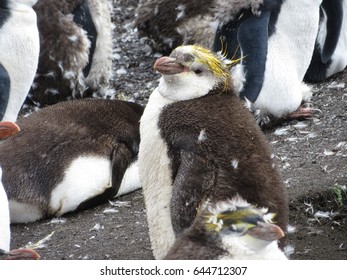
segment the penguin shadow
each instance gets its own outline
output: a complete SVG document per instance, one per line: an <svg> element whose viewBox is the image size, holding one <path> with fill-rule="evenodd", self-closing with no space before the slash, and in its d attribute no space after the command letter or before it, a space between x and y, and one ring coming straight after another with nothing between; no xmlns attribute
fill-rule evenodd
<svg viewBox="0 0 347 280"><path fill-rule="evenodd" d="M140 188L137 167L137 157L140 139L139 130L139 121L143 111L143 107L134 103L115 100L93 99L83 99L63 102L43 108L27 117L19 119L17 123L22 131L0 144L0 165L3 171L2 182L8 197L11 223L23 223L32 222L42 219L61 216L67 213L81 210L93 207L114 198Z"/></svg>

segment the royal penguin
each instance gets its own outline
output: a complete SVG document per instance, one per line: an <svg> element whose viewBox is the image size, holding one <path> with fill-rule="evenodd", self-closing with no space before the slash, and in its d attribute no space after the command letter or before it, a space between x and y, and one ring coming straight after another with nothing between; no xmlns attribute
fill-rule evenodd
<svg viewBox="0 0 347 280"><path fill-rule="evenodd" d="M18 249L10 250L10 223L9 206L7 196L1 181L2 174L2 170L0 166L0 259L22 259L38 259L39 255L34 251L30 249ZM0 139L3 140L19 132L20 130L18 126L14 123L10 122L0 122Z"/></svg>
<svg viewBox="0 0 347 280"><path fill-rule="evenodd" d="M312 93L310 87L302 81L311 61L319 26L320 7L322 0L306 0L298 2L287 0L264 0L258 9L248 8L234 11L230 3L229 13L219 13L219 26L217 30L212 49L217 52L222 49L229 59L236 55L241 61L232 74L240 76L244 81L239 88L239 96L250 104L260 123L267 123L271 120L278 120L292 118L310 118L315 111L304 103L309 103Z"/></svg>
<svg viewBox="0 0 347 280"><path fill-rule="evenodd" d="M34 7L37 14L41 48L38 67L34 82L29 93L27 103L33 103L38 107L54 104L67 99L80 98L95 95L102 96L107 94L109 82L112 75L112 27L111 16L112 8L108 0L39 0Z"/></svg>
<svg viewBox="0 0 347 280"><path fill-rule="evenodd" d="M239 195L250 204L268 208L270 212L276 214L275 223L285 231L288 221L288 207L287 196L282 177L274 162L269 144L253 116L235 93L229 69L231 63L220 54L216 54L205 48L195 45L177 47L170 55L159 58L154 65L154 69L162 74L157 88L152 92L140 121L140 134L139 165L140 179L143 191L149 228L149 234L155 259L163 259L175 241L185 229L190 227L200 207L209 201L212 204L222 200L231 199Z"/></svg>
<svg viewBox="0 0 347 280"><path fill-rule="evenodd" d="M75 211L92 207L120 195L127 193L140 187L137 163L137 157L139 146L139 121L143 110L142 106L134 103L115 100L95 99L80 99L62 102L41 109L24 118L19 119L17 123L21 130L18 134L11 136L10 141L6 140L0 145L0 165L3 171L2 183L8 196L11 223L21 223L30 222L49 217L62 215L68 212Z"/></svg>
<svg viewBox="0 0 347 280"><path fill-rule="evenodd" d="M329 0L323 0L320 10L320 22L314 51L310 65L305 75L305 81L313 83L314 82L321 82L335 74L344 70L347 65L347 0L337 0L333 1Z"/></svg>
<svg viewBox="0 0 347 280"><path fill-rule="evenodd" d="M273 214L268 212L266 208L257 208L249 204L239 196L233 197L233 199L205 205L196 216L191 226L182 233L170 250L164 259L187 259L198 260L217 259L248 260L252 259L259 260L286 260L287 258L284 253L278 246L277 241L283 237L284 233L281 228L271 222L273 218Z"/></svg>
<svg viewBox="0 0 347 280"><path fill-rule="evenodd" d="M37 18L32 6L38 1L34 0L1 0L0 3L0 92L0 120L7 121L16 121L18 115L32 84L37 69L39 53L39 37L37 25Z"/></svg>

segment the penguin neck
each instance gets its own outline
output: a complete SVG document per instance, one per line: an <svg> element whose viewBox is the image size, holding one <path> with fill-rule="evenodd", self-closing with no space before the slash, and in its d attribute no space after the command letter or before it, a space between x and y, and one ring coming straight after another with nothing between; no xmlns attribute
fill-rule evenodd
<svg viewBox="0 0 347 280"><path fill-rule="evenodd" d="M188 100L198 98L206 95L218 85L218 80L213 78L199 79L190 76L190 74L184 73L173 75L164 75L160 78L158 87L157 88L161 96L173 102Z"/></svg>
<svg viewBox="0 0 347 280"><path fill-rule="evenodd" d="M31 8L37 3L37 0L21 0L15 1L9 0L7 6L8 6L12 9L18 10L19 11L27 9L28 7Z"/></svg>

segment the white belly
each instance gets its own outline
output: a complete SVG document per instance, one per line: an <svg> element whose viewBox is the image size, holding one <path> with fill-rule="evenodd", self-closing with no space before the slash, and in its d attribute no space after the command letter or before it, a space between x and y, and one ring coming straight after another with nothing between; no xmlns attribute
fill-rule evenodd
<svg viewBox="0 0 347 280"><path fill-rule="evenodd" d="M160 135L158 124L158 118L163 106L167 105L169 101L161 96L157 89L151 94L148 104L145 109L140 122L140 131L141 139L139 153L139 166L140 178L143 190L146 207L150 238L154 256L157 260L164 258L168 251L175 241L175 236L172 225L171 220L170 204L172 193L172 179L171 181L172 172L170 168L170 161L167 154L167 147Z"/></svg>

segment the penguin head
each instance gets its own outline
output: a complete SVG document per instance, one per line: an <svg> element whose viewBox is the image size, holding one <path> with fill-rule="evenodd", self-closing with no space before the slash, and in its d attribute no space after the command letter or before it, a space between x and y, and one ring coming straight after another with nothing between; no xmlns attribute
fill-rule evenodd
<svg viewBox="0 0 347 280"><path fill-rule="evenodd" d="M238 196L231 200L217 204L213 207L209 206L204 217L205 219L205 228L208 232L217 233L220 237L224 245L229 252L237 250L253 252L258 252L266 248L271 244L274 244L277 250L277 241L284 236L284 234L280 227L272 223L272 219L276 216L272 213L269 214L267 208L257 208L243 200L241 197Z"/></svg>
<svg viewBox="0 0 347 280"><path fill-rule="evenodd" d="M217 90L221 93L229 88L230 84L230 67L233 65L234 61L226 59L222 54L213 52L201 46L195 45L179 46L171 52L170 56L165 56L158 59L153 66L155 70L162 74L162 78L160 80L158 89L160 94L164 97L172 101L177 101L193 99L206 95L213 90Z"/></svg>

